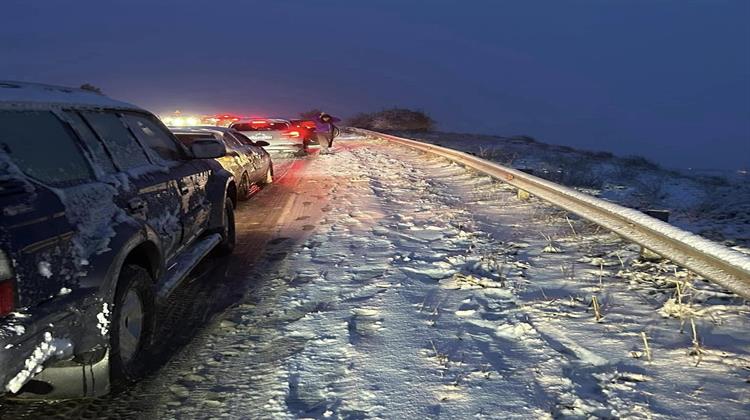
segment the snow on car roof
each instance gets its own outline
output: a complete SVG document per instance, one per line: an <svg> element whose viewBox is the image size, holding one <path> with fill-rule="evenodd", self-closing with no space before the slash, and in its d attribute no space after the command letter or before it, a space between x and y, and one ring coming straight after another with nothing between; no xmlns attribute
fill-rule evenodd
<svg viewBox="0 0 750 420"><path fill-rule="evenodd" d="M184 127L168 127L172 133L177 134L217 134L221 135L223 131L210 128Z"/></svg>
<svg viewBox="0 0 750 420"><path fill-rule="evenodd" d="M0 105L43 105L47 106L64 105L71 105L102 108L113 108L142 109L134 105L112 99L102 94L82 89L26 82L6 81L0 80Z"/></svg>
<svg viewBox="0 0 750 420"><path fill-rule="evenodd" d="M242 123L246 123L254 121L280 122L290 123L289 122L291 121L286 119L280 118L267 118L257 117L255 118L243 118L239 120L234 122L233 124Z"/></svg>

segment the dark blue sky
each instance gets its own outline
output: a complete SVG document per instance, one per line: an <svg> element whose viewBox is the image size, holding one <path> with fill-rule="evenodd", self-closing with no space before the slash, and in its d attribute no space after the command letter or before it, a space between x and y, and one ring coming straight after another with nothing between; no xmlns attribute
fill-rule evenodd
<svg viewBox="0 0 750 420"><path fill-rule="evenodd" d="M641 154L669 166L709 168L750 168L750 0L725 0L447 1L303 1L47 1L5 0L0 8L0 78L73 85L89 82L101 87L109 95L160 112L181 109L249 114L288 115L316 106L344 116L394 106L413 107L429 112L444 130L510 135L527 134L548 142L626 154Z"/></svg>

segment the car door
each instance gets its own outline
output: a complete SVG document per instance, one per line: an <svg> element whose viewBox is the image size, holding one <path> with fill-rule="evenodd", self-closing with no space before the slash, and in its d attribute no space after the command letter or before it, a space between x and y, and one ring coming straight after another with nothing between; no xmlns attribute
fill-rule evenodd
<svg viewBox="0 0 750 420"><path fill-rule="evenodd" d="M228 156L231 156L240 169L240 173L246 172L248 175L251 182L252 182L256 169L255 160L251 150L248 149L242 142L237 139L229 132L225 132L223 135L223 139L228 151Z"/></svg>
<svg viewBox="0 0 750 420"><path fill-rule="evenodd" d="M238 143L240 144L251 163L253 169L250 175L251 179L251 182L259 182L263 180L265 175L265 167L263 163L263 154L264 152L260 146L256 146L252 140L240 133L235 132L233 133L227 133L235 138Z"/></svg>
<svg viewBox="0 0 750 420"><path fill-rule="evenodd" d="M123 118L147 152L151 160L159 166L169 168L169 179L176 187L180 204L180 216L182 223L183 244L188 245L204 232L208 225L212 205L207 198L206 188L212 169L202 160L189 158L188 152L163 124L150 114L129 112L123 114Z"/></svg>
<svg viewBox="0 0 750 420"><path fill-rule="evenodd" d="M119 190L118 198L120 205L130 217L150 226L160 240L163 255L167 261L176 253L183 241L184 233L180 194L172 171L154 165L143 146L139 143L119 112L111 111L85 111L80 114L103 142L119 173L109 179Z"/></svg>
<svg viewBox="0 0 750 420"><path fill-rule="evenodd" d="M230 172L237 181L238 183L245 170L243 162L241 159L240 153L234 145L226 140L225 136L221 133L211 135L213 138L224 143L227 151L226 155L220 158L216 159L222 166L225 169Z"/></svg>

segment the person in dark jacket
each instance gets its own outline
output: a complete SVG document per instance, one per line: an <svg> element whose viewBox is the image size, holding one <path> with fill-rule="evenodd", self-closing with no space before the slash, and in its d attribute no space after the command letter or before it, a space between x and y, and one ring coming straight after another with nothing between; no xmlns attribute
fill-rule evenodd
<svg viewBox="0 0 750 420"><path fill-rule="evenodd" d="M316 125L315 130L318 142L319 143L324 154L329 153L329 149L332 147L335 134L338 129L333 123L341 121L340 119L332 116L324 112L322 112L315 120Z"/></svg>

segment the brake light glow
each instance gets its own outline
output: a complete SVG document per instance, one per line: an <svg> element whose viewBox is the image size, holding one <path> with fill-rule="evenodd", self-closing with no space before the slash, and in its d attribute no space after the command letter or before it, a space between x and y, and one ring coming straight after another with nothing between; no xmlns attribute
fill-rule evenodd
<svg viewBox="0 0 750 420"><path fill-rule="evenodd" d="M300 135L299 131L290 131L286 133L286 134L291 137L299 137Z"/></svg>
<svg viewBox="0 0 750 420"><path fill-rule="evenodd" d="M255 120L251 121L251 124L256 125L266 125L267 123L267 121L263 120Z"/></svg>

